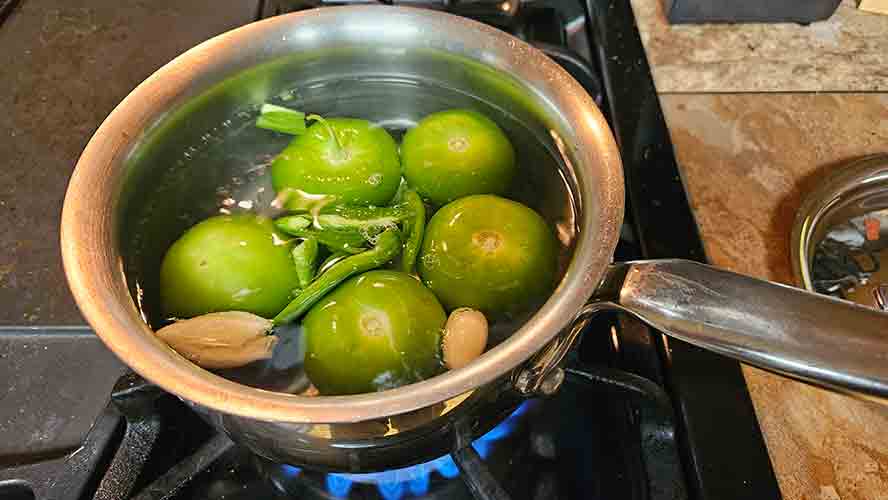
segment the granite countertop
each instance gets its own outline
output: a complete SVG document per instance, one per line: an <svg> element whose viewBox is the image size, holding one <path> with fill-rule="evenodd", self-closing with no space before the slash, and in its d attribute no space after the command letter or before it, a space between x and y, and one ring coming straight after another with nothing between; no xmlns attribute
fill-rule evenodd
<svg viewBox="0 0 888 500"><path fill-rule="evenodd" d="M810 91L815 92L888 91L888 16L869 13L856 9L854 0L844 0L829 19L806 26L786 23L770 24L715 24L670 26L665 20L660 0L631 0L658 89L662 92L765 92Z"/></svg>
<svg viewBox="0 0 888 500"><path fill-rule="evenodd" d="M724 25L670 26L665 22L659 0L632 0L679 163L711 263L751 276L792 284L788 239L800 200L827 174L849 159L877 152L888 152L888 92L888 28L888 17L859 12L847 0L830 20L809 25ZM851 399L749 367L743 368L784 498L788 500L888 500L888 407Z"/></svg>
<svg viewBox="0 0 888 500"><path fill-rule="evenodd" d="M158 0L149 2L138 0L24 0L0 26L0 147L0 285L0 324L83 324L64 279L59 251L58 228L66 185L79 155L95 130L108 114L138 83L183 51L212 36L252 21L257 11L258 0Z"/></svg>
<svg viewBox="0 0 888 500"><path fill-rule="evenodd" d="M707 253L712 264L752 276L792 284L789 251L789 237L799 200L843 160L871 153L888 151L888 95L836 94L750 94L682 95L661 95L661 101ZM888 498L888 408L821 390L749 367L743 369L782 492L787 500L871 500Z"/></svg>

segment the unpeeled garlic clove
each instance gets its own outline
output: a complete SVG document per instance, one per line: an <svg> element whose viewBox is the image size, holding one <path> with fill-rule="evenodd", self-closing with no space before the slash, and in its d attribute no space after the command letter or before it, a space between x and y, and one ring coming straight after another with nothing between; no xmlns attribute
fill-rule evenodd
<svg viewBox="0 0 888 500"><path fill-rule="evenodd" d="M211 313L185 320L177 321L157 331L156 335L181 355L203 368L233 368L242 366L258 360L271 358L278 338L266 333L272 329L272 321L250 313L237 311Z"/></svg>
<svg viewBox="0 0 888 500"><path fill-rule="evenodd" d="M448 369L455 369L463 367L482 354L486 347L488 335L488 325L485 315L479 311L469 308L459 308L450 313L446 324L442 344L443 360Z"/></svg>

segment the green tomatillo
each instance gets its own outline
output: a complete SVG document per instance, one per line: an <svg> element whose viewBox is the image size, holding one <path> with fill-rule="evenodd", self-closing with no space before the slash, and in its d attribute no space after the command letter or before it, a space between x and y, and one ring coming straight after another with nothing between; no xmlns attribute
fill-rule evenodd
<svg viewBox="0 0 888 500"><path fill-rule="evenodd" d="M272 317L286 306L299 282L297 269L290 254L290 246L275 230L271 220L264 218L245 214L241 215L222 215L209 218L190 228L169 248L162 262L160 273L160 294L164 313L170 317L187 318L218 311L244 311L268 318Z"/></svg>
<svg viewBox="0 0 888 500"><path fill-rule="evenodd" d="M322 394L328 395L365 393L392 388L429 378L442 370L439 349L440 338L447 318L442 307L434 295L416 279L404 273L392 271L377 270L364 273L345 282L311 308L303 321L306 344L305 370L309 378Z"/></svg>
<svg viewBox="0 0 888 500"><path fill-rule="evenodd" d="M394 197L400 183L401 170L396 143L384 129L365 120L348 118L332 118L324 119L316 115L309 115L308 119L317 121L302 135L296 136L291 142L273 161L271 170L273 187L280 193L288 189L316 195L333 195L337 203L360 205L386 205Z"/></svg>
<svg viewBox="0 0 888 500"><path fill-rule="evenodd" d="M515 169L515 154L512 144L496 123L480 113L470 110L456 109L435 113L426 117L405 134L401 147L401 155L406 181L426 199L436 205L442 205L459 198L474 194L505 194L510 186Z"/></svg>
<svg viewBox="0 0 888 500"><path fill-rule="evenodd" d="M533 301L544 297L553 287L557 269L558 246L552 231L544 219L533 210L517 202L492 195L476 195L459 199L439 209L428 223L418 265L419 275L449 311L459 307L471 307L493 316L520 312Z"/></svg>

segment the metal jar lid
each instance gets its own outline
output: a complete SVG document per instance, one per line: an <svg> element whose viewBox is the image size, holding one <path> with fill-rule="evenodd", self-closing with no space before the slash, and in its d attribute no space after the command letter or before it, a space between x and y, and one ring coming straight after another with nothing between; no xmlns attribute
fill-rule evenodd
<svg viewBox="0 0 888 500"><path fill-rule="evenodd" d="M797 214L792 234L791 256L795 283L807 289L835 296L873 307L880 307L879 300L888 297L888 154L879 154L858 159L840 168L804 199Z"/></svg>

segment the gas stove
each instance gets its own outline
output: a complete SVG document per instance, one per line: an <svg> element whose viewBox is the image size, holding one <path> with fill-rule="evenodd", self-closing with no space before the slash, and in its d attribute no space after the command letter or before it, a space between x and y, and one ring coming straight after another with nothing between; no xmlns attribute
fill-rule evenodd
<svg viewBox="0 0 888 500"><path fill-rule="evenodd" d="M781 497L738 363L669 339L625 314L611 313L594 318L568 362L566 381L553 397L529 400L487 434L435 460L405 468L365 474L319 472L265 460L249 453L215 432L175 398L125 370L87 328L29 327L0 329L0 378L10 381L0 409L0 498L15 500L96 499L113 500L348 498L396 500L414 498L441 499L772 499ZM573 75L602 108L618 139L626 175L627 212L616 260L672 257L705 260L629 2L617 0L555 0L543 2L410 0L385 2L446 10L487 22L535 44ZM327 5L327 0L267 1L258 2L256 18ZM41 437L52 434L52 447Z"/></svg>

